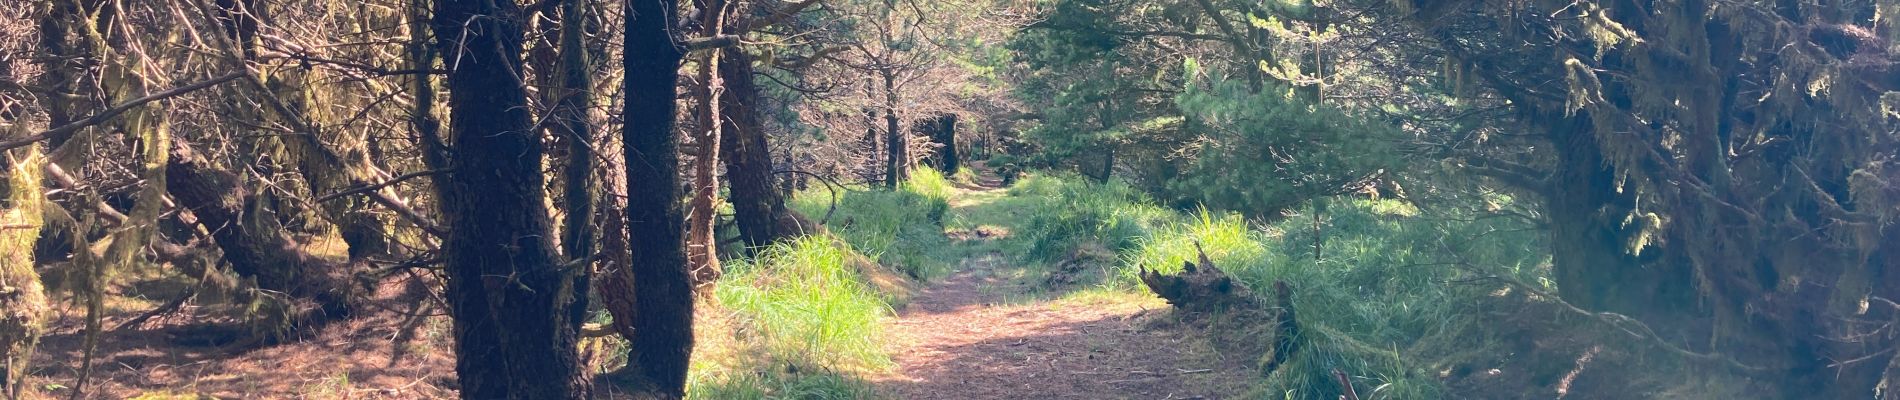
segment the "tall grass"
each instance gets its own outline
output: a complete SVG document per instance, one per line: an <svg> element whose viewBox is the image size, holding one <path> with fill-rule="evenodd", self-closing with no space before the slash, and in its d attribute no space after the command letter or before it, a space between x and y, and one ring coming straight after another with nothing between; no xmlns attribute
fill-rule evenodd
<svg viewBox="0 0 1900 400"><path fill-rule="evenodd" d="M949 241L943 234L943 222L949 207L948 200L956 189L940 172L927 168L920 168L896 191L874 190L852 190L839 193L837 206L825 225L858 252L918 279L927 279L945 274L955 261L946 251ZM788 205L802 214L816 218L824 216L831 207L832 194L821 187L795 194Z"/></svg>
<svg viewBox="0 0 1900 400"><path fill-rule="evenodd" d="M753 259L733 262L713 293L719 304L733 318L732 338L740 348L723 355L725 359L699 363L709 366L696 372L692 392L695 398L733 399L796 398L802 399L863 398L870 394L868 386L853 373L888 369L891 360L882 350L880 322L891 313L891 307L851 263L851 247L825 236L809 236L768 248Z"/></svg>
<svg viewBox="0 0 1900 400"><path fill-rule="evenodd" d="M1443 387L1428 369L1433 360L1414 359L1428 352L1414 347L1468 339L1471 349L1487 345L1469 333L1483 322L1469 307L1486 294L1474 287L1446 283L1469 273L1453 266L1462 263L1500 267L1532 282L1549 259L1535 235L1515 233L1530 227L1508 218L1475 218L1459 215L1425 216L1411 205L1396 201L1355 198L1328 199L1272 224L1255 224L1235 214L1201 209L1186 213L1157 207L1125 185L1088 183L1073 176L1033 176L1012 189L1009 195L1039 198L1036 215L1025 222L1013 248L1027 261L1052 261L1083 241L1094 241L1117 251L1121 259L1101 285L1106 289L1146 291L1135 278L1140 267L1173 273L1198 256L1197 243L1214 263L1264 297L1274 281L1285 281L1294 291L1294 304L1306 329L1301 353L1259 385L1258 398L1335 398L1340 388L1331 371L1336 368L1355 376L1355 381L1378 390L1368 398L1412 399L1444 397ZM1316 233L1314 208L1320 208Z"/></svg>
<svg viewBox="0 0 1900 400"><path fill-rule="evenodd" d="M890 313L890 308L870 286L863 282L857 269L847 264L849 248L826 238L813 236L773 246L756 259L734 264L715 290L715 295L727 309L747 316L758 338L767 344L767 351L776 358L813 361L825 365L861 367L881 367L888 364L888 358L879 348L880 321Z"/></svg>
<svg viewBox="0 0 1900 400"><path fill-rule="evenodd" d="M870 280L864 260L870 259L920 279L941 275L956 261L942 227L955 187L940 173L923 167L896 190L853 190L839 193L838 204L826 224L831 235L815 235L772 246L750 258L728 261L728 273L718 282L713 295L731 327L720 332L701 333L729 343L701 354L692 377L691 397L705 399L862 399L876 396L860 375L889 369L891 361L883 349L881 324L892 312L893 293L882 293ZM832 194L820 189L796 194L788 205L809 217L820 218L831 208Z"/></svg>
<svg viewBox="0 0 1900 400"><path fill-rule="evenodd" d="M1172 211L1156 206L1138 191L1122 183L1094 184L1076 175L1031 175L1009 189L1009 196L1039 199L1032 207L1033 211L1016 236L1017 253L1032 262L1053 262L1082 242L1096 242L1110 249L1120 251L1127 250L1175 215Z"/></svg>

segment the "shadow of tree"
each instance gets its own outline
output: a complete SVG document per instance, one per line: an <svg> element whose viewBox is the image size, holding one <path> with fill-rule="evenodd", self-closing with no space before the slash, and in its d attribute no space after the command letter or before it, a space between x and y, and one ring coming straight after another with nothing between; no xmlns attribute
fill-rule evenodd
<svg viewBox="0 0 1900 400"><path fill-rule="evenodd" d="M195 311L150 320L144 329L129 329L104 332L97 342L92 375L84 393L89 398L129 398L151 393L212 396L222 398L440 398L453 396L454 359L447 347L446 317L439 316L440 307L431 300L423 284L386 284L355 318L327 320L322 326L310 327L304 334L270 345L252 339L241 321L217 318L204 307L189 307ZM82 322L68 321L43 338L34 358L29 383L57 397L69 396L81 370L87 344ZM127 315L106 315L107 329Z"/></svg>

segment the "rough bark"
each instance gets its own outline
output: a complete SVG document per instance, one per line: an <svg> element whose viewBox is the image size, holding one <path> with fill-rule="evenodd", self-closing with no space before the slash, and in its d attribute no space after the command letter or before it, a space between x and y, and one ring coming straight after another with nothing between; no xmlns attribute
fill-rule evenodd
<svg viewBox="0 0 1900 400"><path fill-rule="evenodd" d="M677 4L676 0L627 1L624 62L626 72L623 147L629 196L626 215L633 260L641 260L629 272L612 278L631 284L623 287L602 287L621 297L631 292L636 310L610 310L616 319L631 319L635 336L630 338L628 372L632 385L653 397L683 398L686 374L693 343L693 296L684 245L679 169L679 140L675 127L677 73L682 54L673 34Z"/></svg>
<svg viewBox="0 0 1900 400"><path fill-rule="evenodd" d="M558 75L560 85L550 114L554 122L551 126L552 135L564 138L566 145L563 167L563 231L561 235L562 250L569 263L588 264L594 257L597 238L596 219L597 188L594 172L596 165L594 147L599 141L595 121L591 113L594 93L589 49L584 40L585 0L565 0L560 11L560 35ZM575 274L574 287L579 288L570 309L570 322L576 329L587 319L588 299L586 290L592 275L590 270Z"/></svg>
<svg viewBox="0 0 1900 400"><path fill-rule="evenodd" d="M801 232L780 230L779 221L787 216L783 193L775 188L774 173L766 134L759 115L760 93L753 76L752 55L740 50L727 51L727 59L720 64L719 72L725 83L726 91L720 102L726 119L721 145L725 151L724 158L736 222L742 239L752 248L766 246L786 236L799 234Z"/></svg>
<svg viewBox="0 0 1900 400"><path fill-rule="evenodd" d="M552 237L555 233L545 205L545 177L540 173L545 149L526 106L528 97L522 73L523 15L517 3L476 0L446 0L435 3L434 29L439 51L457 55L448 74L451 144L450 171L441 184L441 209L449 231L441 246L445 264L447 297L455 326L460 396L470 399L577 399L588 397L585 369L576 350L580 334L569 310L587 288L574 287L577 267L561 264Z"/></svg>
<svg viewBox="0 0 1900 400"><path fill-rule="evenodd" d="M1178 309L1196 315L1216 317L1222 328L1216 331L1238 333L1239 337L1220 338L1229 342L1242 342L1238 348L1259 352L1259 373L1263 376L1273 373L1295 356L1300 348L1301 328L1297 319L1290 288L1285 282L1274 281L1274 303L1262 304L1248 287L1214 265L1204 252L1200 252L1198 263L1184 262L1182 272L1170 276L1142 267L1138 277L1148 289ZM1248 335L1254 331L1270 335L1265 343L1256 342L1262 338Z"/></svg>
<svg viewBox="0 0 1900 400"><path fill-rule="evenodd" d="M183 139L172 139L170 159L166 169L167 192L177 201L178 206L191 211L213 238L234 273L254 281L259 289L286 293L295 298L313 300L325 316L338 317L349 314L352 292L347 273L341 265L308 254L273 216L260 212L260 198L245 185L239 176L219 168L194 150Z"/></svg>
<svg viewBox="0 0 1900 400"><path fill-rule="evenodd" d="M718 279L721 273L717 252L716 224L719 187L718 172L721 142L727 118L723 115L725 91L721 66L731 46L711 50L699 64L698 76L703 85L694 88L694 96L699 104L694 144L692 195L689 200L687 215L687 258L693 272L694 286L699 287L709 285ZM706 28L707 37L717 37L722 34L730 7L725 0L704 0L699 2L700 25Z"/></svg>
<svg viewBox="0 0 1900 400"><path fill-rule="evenodd" d="M1206 312L1236 309L1255 309L1260 307L1250 289L1214 265L1203 252L1200 263L1184 262L1181 274L1167 275L1141 267L1139 278L1151 291L1177 308L1193 312Z"/></svg>

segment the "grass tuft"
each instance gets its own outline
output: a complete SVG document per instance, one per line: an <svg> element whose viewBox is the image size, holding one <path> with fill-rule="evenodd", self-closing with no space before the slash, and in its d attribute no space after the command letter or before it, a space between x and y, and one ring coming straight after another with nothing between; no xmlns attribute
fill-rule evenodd
<svg viewBox="0 0 1900 400"><path fill-rule="evenodd" d="M709 339L719 343L695 362L690 391L693 398L718 399L796 398L801 399L852 399L869 397L869 385L857 377L858 373L880 371L892 365L880 342L882 321L891 314L891 307L851 261L854 254L848 245L825 236L810 236L769 247L753 259L733 261L713 292L719 308L729 320L711 325L699 335L731 335Z"/></svg>
<svg viewBox="0 0 1900 400"><path fill-rule="evenodd" d="M949 251L949 242L942 232L949 206L949 199L956 189L939 172L921 167L911 178L896 191L870 190L853 190L840 193L835 211L826 223L827 227L859 253L919 280L925 280L945 274L956 263L955 254ZM823 216L831 206L831 194L821 187L796 194L788 205L806 216Z"/></svg>

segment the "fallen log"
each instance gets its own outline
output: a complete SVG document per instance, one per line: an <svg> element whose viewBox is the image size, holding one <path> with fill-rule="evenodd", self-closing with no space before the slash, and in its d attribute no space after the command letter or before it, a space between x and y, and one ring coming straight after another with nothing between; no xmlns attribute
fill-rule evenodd
<svg viewBox="0 0 1900 400"><path fill-rule="evenodd" d="M1200 312L1257 309L1261 308L1250 289L1214 265L1197 243L1196 248L1199 253L1199 264L1184 261L1181 274L1166 275L1141 265L1139 274L1140 280L1153 292L1177 308L1193 312Z"/></svg>
<svg viewBox="0 0 1900 400"><path fill-rule="evenodd" d="M1224 330L1239 332L1267 331L1272 336L1270 345L1260 357L1261 376L1269 375L1284 365L1300 348L1301 329L1291 299L1291 288L1283 281L1274 282L1274 305L1263 305L1250 288L1216 266L1196 242L1199 263L1185 262L1181 273L1169 275L1140 266L1139 279L1153 292L1179 310L1197 314L1220 315L1225 322L1243 325Z"/></svg>

